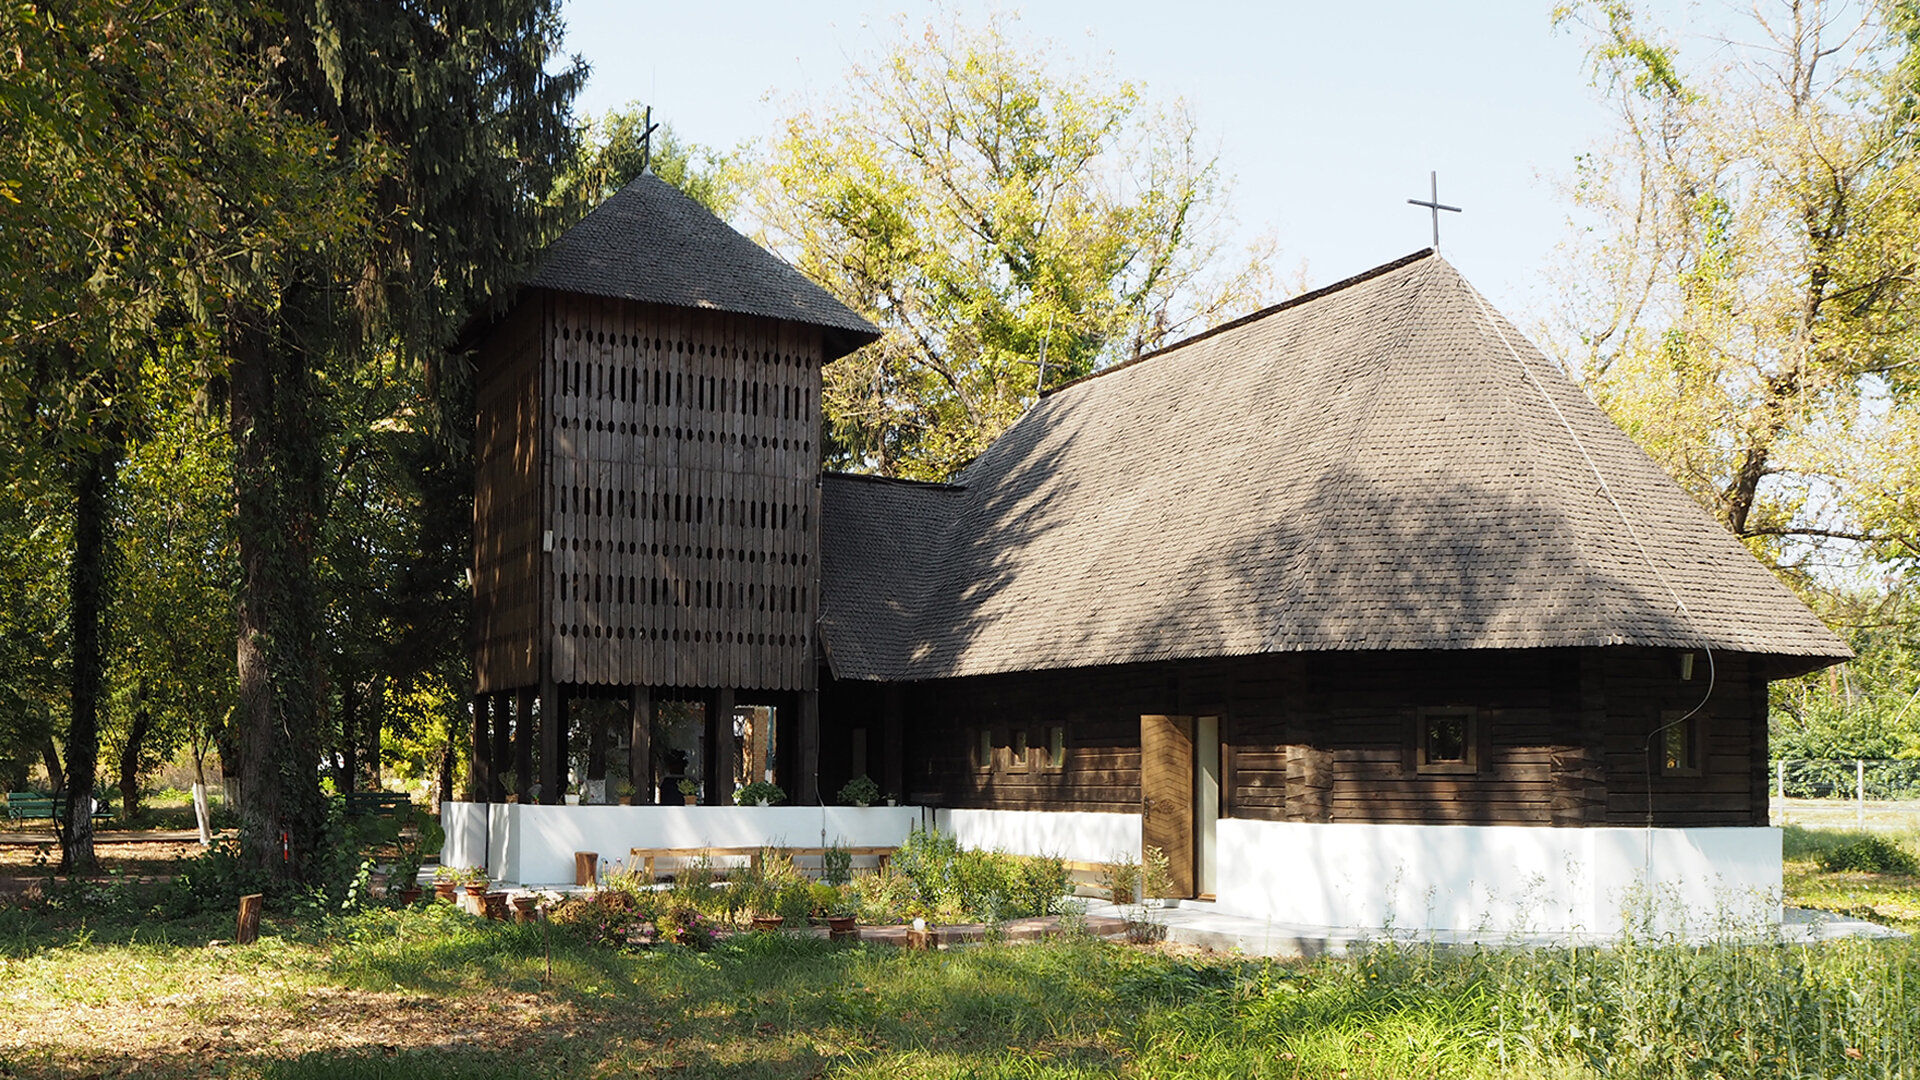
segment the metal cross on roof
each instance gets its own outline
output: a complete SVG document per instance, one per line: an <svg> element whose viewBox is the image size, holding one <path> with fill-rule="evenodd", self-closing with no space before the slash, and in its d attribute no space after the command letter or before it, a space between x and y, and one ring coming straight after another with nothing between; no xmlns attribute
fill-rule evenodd
<svg viewBox="0 0 1920 1080"><path fill-rule="evenodd" d="M1407 200L1410 204L1429 208L1432 214L1433 242L1432 246L1436 251L1440 246L1439 211L1462 212L1461 207L1439 204L1437 193L1437 171L1430 172L1431 195L1429 200L1425 201L1414 199Z"/></svg>
<svg viewBox="0 0 1920 1080"><path fill-rule="evenodd" d="M643 116L641 137L642 150L641 172L647 171L650 165L652 135L659 125L651 121L651 106L647 105Z"/></svg>

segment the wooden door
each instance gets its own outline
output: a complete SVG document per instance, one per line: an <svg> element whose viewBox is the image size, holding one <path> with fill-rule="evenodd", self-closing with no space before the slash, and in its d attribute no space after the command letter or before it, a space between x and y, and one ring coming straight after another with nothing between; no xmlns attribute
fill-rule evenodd
<svg viewBox="0 0 1920 1080"><path fill-rule="evenodd" d="M1142 715L1141 726L1142 854L1149 848L1158 848L1167 858L1171 883L1169 896L1187 898L1195 896L1194 849L1194 768L1193 719L1185 716Z"/></svg>

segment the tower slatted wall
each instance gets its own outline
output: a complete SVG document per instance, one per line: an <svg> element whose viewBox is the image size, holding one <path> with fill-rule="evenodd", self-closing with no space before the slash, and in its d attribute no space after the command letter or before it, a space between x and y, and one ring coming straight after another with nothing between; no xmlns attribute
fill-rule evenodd
<svg viewBox="0 0 1920 1080"><path fill-rule="evenodd" d="M553 676L562 683L790 690L814 688L812 656L818 581L820 332L816 328L712 312L561 295L553 299L547 340L546 417L553 441L550 471Z"/></svg>
<svg viewBox="0 0 1920 1080"><path fill-rule="evenodd" d="M541 622L539 547L542 524L540 473L540 427L539 394L542 316L537 304L517 310L491 338L477 365L475 450L477 466L474 512L474 546L476 665L479 691L490 692L532 685L538 680L538 647Z"/></svg>

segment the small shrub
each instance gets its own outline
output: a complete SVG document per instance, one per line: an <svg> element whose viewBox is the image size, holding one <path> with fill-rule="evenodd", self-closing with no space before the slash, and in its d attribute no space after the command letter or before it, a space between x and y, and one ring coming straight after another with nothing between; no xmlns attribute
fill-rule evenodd
<svg viewBox="0 0 1920 1080"><path fill-rule="evenodd" d="M1818 857L1820 867L1827 872L1864 872L1909 875L1920 873L1920 861L1892 840L1879 836L1867 835L1821 853Z"/></svg>
<svg viewBox="0 0 1920 1080"><path fill-rule="evenodd" d="M864 806L869 805L879 800L880 791L876 782L866 775L860 775L847 782L839 791L837 797L842 804Z"/></svg>
<svg viewBox="0 0 1920 1080"><path fill-rule="evenodd" d="M1140 864L1129 855L1122 853L1113 860L1103 865L1100 874L1100 887L1108 896L1110 902L1116 905L1126 905L1134 903L1140 890Z"/></svg>
<svg viewBox="0 0 1920 1080"><path fill-rule="evenodd" d="M852 880L852 854L837 844L826 849L822 857L822 878L826 883L836 886L844 886Z"/></svg>
<svg viewBox="0 0 1920 1080"><path fill-rule="evenodd" d="M764 803L768 805L777 805L786 802L786 793L772 782L762 780L746 784L734 793L734 798L737 805L744 806L752 806Z"/></svg>

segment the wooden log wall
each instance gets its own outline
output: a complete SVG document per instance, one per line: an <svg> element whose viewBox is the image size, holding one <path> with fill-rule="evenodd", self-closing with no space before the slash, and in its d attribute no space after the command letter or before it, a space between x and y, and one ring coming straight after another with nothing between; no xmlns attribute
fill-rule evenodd
<svg viewBox="0 0 1920 1080"><path fill-rule="evenodd" d="M551 444L547 521L554 543L550 566L552 678L560 684L812 689L818 563L820 330L740 315L558 295L547 303L544 421Z"/></svg>
<svg viewBox="0 0 1920 1080"><path fill-rule="evenodd" d="M1698 661L1694 681L1680 680L1677 653L1671 650L1571 649L1457 653L1361 653L1276 656L951 680L905 687L908 733L906 787L910 796L945 806L1008 809L1138 811L1140 794L1139 717L1143 714L1220 715L1225 761L1224 814L1254 819L1335 822L1557 825L1640 825L1647 821L1648 736L1665 716L1691 707L1706 690L1706 664ZM1654 823L1665 826L1765 824L1765 683L1745 656L1718 656L1714 696L1701 718L1702 767L1697 775L1665 776L1653 762ZM1421 707L1468 706L1476 717L1478 768L1468 773L1422 773L1415 741ZM1047 728L1066 725L1068 758L1059 771L1011 765L1012 734L1024 730L1035 756L1044 751ZM823 699L833 730L879 726L872 695L829 694ZM979 766L973 744L982 727L989 730L994 759Z"/></svg>
<svg viewBox="0 0 1920 1080"><path fill-rule="evenodd" d="M539 405L543 312L540 305L522 305L495 332L479 356L476 377L474 567L475 667L481 694L537 684L541 623L540 541L543 524L540 469L542 436Z"/></svg>

